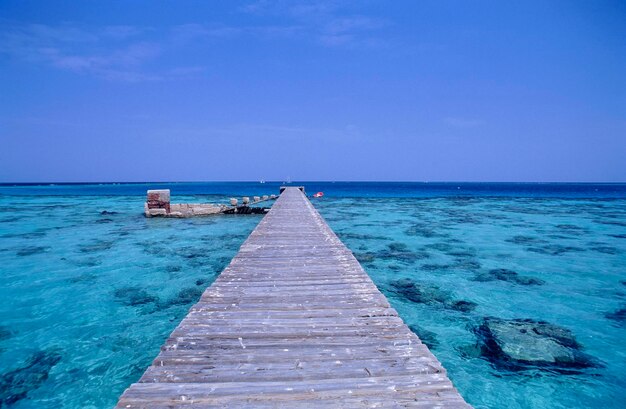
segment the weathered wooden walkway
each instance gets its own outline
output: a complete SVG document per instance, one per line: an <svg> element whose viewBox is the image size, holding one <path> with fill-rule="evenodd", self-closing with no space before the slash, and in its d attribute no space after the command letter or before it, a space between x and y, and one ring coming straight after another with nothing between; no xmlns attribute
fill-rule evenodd
<svg viewBox="0 0 626 409"><path fill-rule="evenodd" d="M340 241L300 190L290 187L285 191L242 246L238 254L170 336L159 355L138 382L127 389L118 403L118 408L202 408L251 407L257 408L394 407L468 407L451 383L440 363L408 328L376 287L350 252Z"/></svg>

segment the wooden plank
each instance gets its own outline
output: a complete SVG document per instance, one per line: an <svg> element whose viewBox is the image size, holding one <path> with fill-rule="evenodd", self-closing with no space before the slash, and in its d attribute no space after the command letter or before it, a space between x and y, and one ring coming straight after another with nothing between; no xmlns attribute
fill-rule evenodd
<svg viewBox="0 0 626 409"><path fill-rule="evenodd" d="M119 400L117 408L217 408L240 407L269 408L278 407L301 408L327 407L348 408L397 407L469 408L447 377L445 370L424 344L410 331L364 271L352 254L342 243L299 189L287 188L244 243L236 256L169 337L158 355L139 381L128 388Z"/></svg>

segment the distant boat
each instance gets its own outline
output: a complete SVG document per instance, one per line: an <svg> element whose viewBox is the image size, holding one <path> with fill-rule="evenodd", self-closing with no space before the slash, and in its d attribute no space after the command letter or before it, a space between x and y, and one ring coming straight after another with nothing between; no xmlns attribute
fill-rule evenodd
<svg viewBox="0 0 626 409"><path fill-rule="evenodd" d="M264 184L265 182L264 178L263 180L262 178L259 182L259 183Z"/></svg>

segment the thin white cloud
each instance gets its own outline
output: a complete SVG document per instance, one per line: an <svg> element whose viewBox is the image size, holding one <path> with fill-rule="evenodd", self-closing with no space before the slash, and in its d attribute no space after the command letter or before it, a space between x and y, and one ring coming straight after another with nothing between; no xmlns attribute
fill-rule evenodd
<svg viewBox="0 0 626 409"><path fill-rule="evenodd" d="M384 42L377 36L377 32L389 25L388 21L375 17L366 16L345 11L346 3L339 1L273 1L261 0L249 4L241 8L242 12L253 14L261 17L268 16L281 17L290 21L301 29L300 32L312 38L319 44L327 46L363 46L380 45Z"/></svg>
<svg viewBox="0 0 626 409"><path fill-rule="evenodd" d="M202 44L243 37L276 40L276 39L306 41L329 47L381 46L384 42L377 32L389 25L386 21L373 17L347 12L344 2L261 1L249 4L240 10L253 16L253 22L243 25L227 25L215 23L190 23L173 26L160 31L147 27L120 25L92 27L69 23L54 25L22 23L0 19L0 55L35 64L42 64L83 75L90 75L107 80L132 82L190 78L196 78L206 72L206 67L191 66L169 67L165 64L151 64L155 61L163 60L166 54L182 46L197 47Z"/></svg>
<svg viewBox="0 0 626 409"><path fill-rule="evenodd" d="M160 57L163 52L161 43L143 40L149 30L143 27L125 26L107 26L87 29L81 26L68 23L56 26L39 24L20 24L12 22L0 22L0 53L19 60L37 64L44 64L62 70L99 77L107 80L129 82L152 81L174 78L184 78L185 73L196 77L201 70L197 67L184 67L154 72L145 68L147 64Z"/></svg>

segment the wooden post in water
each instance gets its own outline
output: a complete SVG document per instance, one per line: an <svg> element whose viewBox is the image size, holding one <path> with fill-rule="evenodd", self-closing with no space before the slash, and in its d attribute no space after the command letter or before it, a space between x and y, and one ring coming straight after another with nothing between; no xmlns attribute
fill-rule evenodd
<svg viewBox="0 0 626 409"><path fill-rule="evenodd" d="M445 370L429 350L408 328L376 287L349 250L341 243L300 189L287 187L269 212L250 235L231 262L169 337L157 357L138 382L130 386L119 400L117 408L299 408L406 408L469 408L445 374Z"/></svg>

